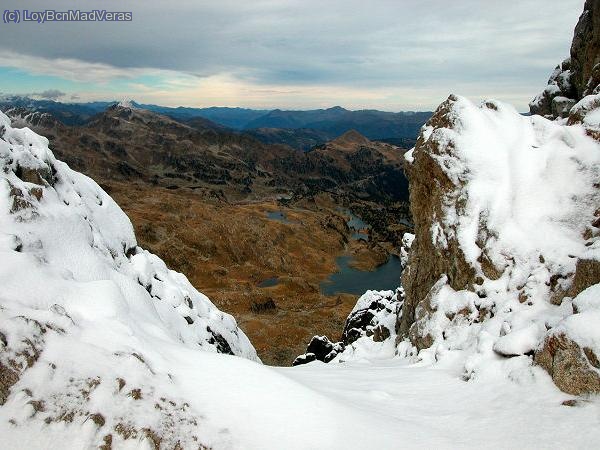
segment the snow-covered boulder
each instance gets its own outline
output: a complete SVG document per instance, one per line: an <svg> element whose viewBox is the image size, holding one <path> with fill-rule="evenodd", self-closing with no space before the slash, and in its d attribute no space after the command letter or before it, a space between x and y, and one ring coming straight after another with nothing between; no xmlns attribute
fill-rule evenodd
<svg viewBox="0 0 600 450"><path fill-rule="evenodd" d="M572 81L572 73L570 69L572 60L568 58L558 65L554 70L549 79L546 88L532 100L529 105L531 114L538 114L550 119L558 117L567 117L570 108L577 102L574 99L576 95Z"/></svg>
<svg viewBox="0 0 600 450"><path fill-rule="evenodd" d="M325 336L314 336L307 347L306 352L295 359L293 365L305 364L316 360L327 363L332 361L341 362L363 358L392 358L396 353L396 325L401 314L404 295L403 291L401 287L393 291L368 291L360 297L346 320L341 341L335 343Z"/></svg>
<svg viewBox="0 0 600 450"><path fill-rule="evenodd" d="M172 448L177 442L187 448L199 445L198 416L186 402L172 392L173 376L164 368L157 367L159 359L176 348L190 349L192 355L209 352L231 354L258 361L255 350L231 316L220 311L181 274L168 269L160 258L137 246L132 225L122 210L95 182L54 158L46 139L26 128L14 129L8 117L0 113L0 403L0 421L16 434L56 424L53 429L63 435L76 426L78 442L114 442L142 438ZM178 423L175 436L173 423Z"/></svg>
<svg viewBox="0 0 600 450"><path fill-rule="evenodd" d="M422 130L415 149L407 155L411 197L411 210L415 223L415 237L402 281L406 296L398 330L418 348L422 359L439 360L446 354L460 354L466 378L486 371L507 357L521 357L524 364L530 364L533 356L558 329L567 337L580 333L589 337L591 330L580 324L593 319L590 312L584 321L573 314L573 298L584 288L600 282L600 272L594 268L600 257L600 144L590 133L595 116L587 112L583 123L568 125L538 116L524 117L509 105L494 101L476 105L464 98L451 96L438 109ZM590 337L587 357L590 368L600 351L597 341ZM583 105L574 105L573 110L581 110ZM583 340L570 337L579 345Z"/></svg>

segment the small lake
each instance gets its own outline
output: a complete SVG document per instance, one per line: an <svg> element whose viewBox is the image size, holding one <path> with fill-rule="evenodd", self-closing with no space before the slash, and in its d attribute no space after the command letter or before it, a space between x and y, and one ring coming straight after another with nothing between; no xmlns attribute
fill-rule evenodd
<svg viewBox="0 0 600 450"><path fill-rule="evenodd" d="M267 211L266 214L267 218L286 224L291 224L292 222L288 220L287 216L284 212L280 211Z"/></svg>
<svg viewBox="0 0 600 450"><path fill-rule="evenodd" d="M379 266L373 271L363 271L350 267L352 257L348 255L337 257L338 272L334 273L326 280L320 283L320 290L325 295L335 295L341 293L345 293L357 295L361 295L368 290L393 290L400 285L401 265L398 257L392 255L385 264Z"/></svg>
<svg viewBox="0 0 600 450"><path fill-rule="evenodd" d="M360 218L347 209L339 209L344 214L350 216L350 218L347 222L348 227L353 231L352 239L368 241L369 237L368 232L364 230L370 229L370 225L366 223Z"/></svg>
<svg viewBox="0 0 600 450"><path fill-rule="evenodd" d="M258 287L261 288L266 288L275 286L279 284L279 278L277 277L272 277L274 278L269 278L264 280L258 284Z"/></svg>

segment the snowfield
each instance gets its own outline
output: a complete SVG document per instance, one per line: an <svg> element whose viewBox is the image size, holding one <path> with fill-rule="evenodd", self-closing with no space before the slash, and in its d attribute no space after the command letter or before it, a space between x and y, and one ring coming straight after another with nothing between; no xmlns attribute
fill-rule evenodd
<svg viewBox="0 0 600 450"><path fill-rule="evenodd" d="M578 217L593 207L587 182L578 167L597 168L598 148L579 126L566 127L538 118L525 118L499 103L495 113L479 112L469 103L464 103L465 133L455 137L470 164L469 170L455 172L454 176L470 175L468 215L454 218L468 257L476 262L479 250L471 245L477 231L474 219L487 209L487 220L499 235L488 243L492 256L511 250L517 257L514 274L483 285L498 312L494 320L476 324L447 319L450 312L470 308L481 299L471 292L454 292L441 279L434 300L438 312L424 324L435 337L435 345L418 353L408 342L396 342L394 335L380 343L362 336L329 364L318 362L287 369L262 366L251 344L230 315L221 312L181 274L170 271L158 257L138 247L130 220L96 183L54 158L46 140L27 129L13 129L8 118L0 113L0 441L0 448L20 449L145 448L282 449L511 448L596 448L600 439L600 401L592 397L562 404L575 398L558 390L547 373L526 354L543 338L545 321L564 328L595 349L599 344L598 287L593 287L557 306L549 304L545 282L551 270L567 271L575 268L568 254L595 254L598 246L585 247L577 236L582 231ZM513 286L525 284L533 308L518 302ZM450 222L439 224L436 235L441 246ZM573 313L572 303L586 316L583 325ZM357 309L378 294L371 291L357 303ZM379 322L392 327L396 317L378 317ZM481 155L483 144L489 150L487 160ZM541 250L547 264L539 265ZM446 139L435 132L429 138ZM406 248L414 237L407 236Z"/></svg>

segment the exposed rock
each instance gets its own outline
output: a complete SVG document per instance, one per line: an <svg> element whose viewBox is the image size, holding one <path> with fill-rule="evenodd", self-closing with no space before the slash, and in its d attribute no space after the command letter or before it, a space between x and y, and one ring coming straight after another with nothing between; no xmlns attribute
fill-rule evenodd
<svg viewBox="0 0 600 450"><path fill-rule="evenodd" d="M587 95L597 94L600 81L600 3L596 0L587 0L582 13L576 26L570 52L570 57L557 66L552 74L544 91L536 96L530 104L530 113L544 116L551 119L568 117L570 108Z"/></svg>
<svg viewBox="0 0 600 450"><path fill-rule="evenodd" d="M591 349L583 349L573 341L563 334L553 334L546 338L541 349L536 351L534 361L548 372L557 386L565 392L575 395L590 393L600 393L600 368L597 357Z"/></svg>
<svg viewBox="0 0 600 450"><path fill-rule="evenodd" d="M268 312L276 310L277 307L275 301L271 298L270 298L263 302L253 302L250 307L250 310L255 313L261 313Z"/></svg>
<svg viewBox="0 0 600 450"><path fill-rule="evenodd" d="M584 258L578 260L574 277L573 277L571 286L568 291L567 295L574 298L590 286L600 283L600 261L593 259L582 259Z"/></svg>
<svg viewBox="0 0 600 450"><path fill-rule="evenodd" d="M564 118L568 117L571 109L576 103L575 99L571 99L561 96L557 96L552 99L551 110L552 115L556 117Z"/></svg>
<svg viewBox="0 0 600 450"><path fill-rule="evenodd" d="M325 336L314 336L308 345L306 353L297 357L292 365L298 365L317 360L328 363L333 360L347 349L351 348L355 342L365 338L374 342L383 342L397 336L395 327L397 319L401 312L404 295L402 289L398 287L397 291L369 291L361 296L346 321L340 342L333 342Z"/></svg>
<svg viewBox="0 0 600 450"><path fill-rule="evenodd" d="M596 0L586 0L583 11L575 28L574 35L571 47L572 77L572 81L576 95L575 99L580 99L587 95L598 93L596 88L600 82L600 3Z"/></svg>
<svg viewBox="0 0 600 450"><path fill-rule="evenodd" d="M399 324L399 334L407 337L410 326L415 322L415 311L419 302L426 298L430 290L443 274L447 274L449 284L456 290L466 289L472 286L477 274L474 268L467 263L462 251L455 238L442 234L431 236L431 229L441 230L437 222L445 215L443 209L447 202L454 202L459 212L465 199L455 194L461 187L449 178L437 158L444 152L452 152L452 143L446 148L442 148L437 140L425 138L435 129L453 128L456 124L456 116L452 109L457 97L451 96L440 105L426 126L427 132L422 132L412 153L414 161L405 168L410 181L410 202L416 238L412 244L408 265L402 273L402 283L406 296L402 317Z"/></svg>
<svg viewBox="0 0 600 450"><path fill-rule="evenodd" d="M326 336L314 336L311 340L307 348L306 354L300 356L295 359L293 363L294 366L310 362L314 360L318 360L326 363L332 360L339 352L343 350L343 344L331 342Z"/></svg>
<svg viewBox="0 0 600 450"><path fill-rule="evenodd" d="M292 364L294 366L296 366L309 363L317 360L317 358L315 354L311 353L305 353L295 358Z"/></svg>
<svg viewBox="0 0 600 450"><path fill-rule="evenodd" d="M531 114L538 114L548 118L560 117L557 112L561 112L560 118L568 115L568 109L565 114L563 110L569 102L576 103L575 99L575 92L571 82L572 76L571 69L571 59L568 58L555 68L548 81L546 88L531 101L530 106L530 110Z"/></svg>

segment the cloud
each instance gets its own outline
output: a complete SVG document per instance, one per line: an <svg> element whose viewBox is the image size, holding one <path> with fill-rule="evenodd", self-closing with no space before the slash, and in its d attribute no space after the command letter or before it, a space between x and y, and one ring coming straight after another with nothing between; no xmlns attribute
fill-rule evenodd
<svg viewBox="0 0 600 450"><path fill-rule="evenodd" d="M73 58L52 58L22 54L8 50L0 50L0 66L17 68L26 71L31 74L52 76L77 82L106 84L117 79L125 80L138 78L143 76L180 77L185 76L176 72L152 68L124 68L102 63L90 62Z"/></svg>
<svg viewBox="0 0 600 450"><path fill-rule="evenodd" d="M0 64L80 82L110 84L118 80L128 80L162 92L168 88L178 92L194 88L202 80L227 77L242 85L262 86L265 100L271 90L278 92L298 89L308 93L329 86L340 92L369 92L380 89L430 91L428 102L433 102L438 90L454 90L455 86L471 86L478 91L483 87L491 97L511 87L514 94L528 93L522 104L544 84L551 70L568 52L573 29L583 5L584 0L523 0L516 2L421 0L378 0L372 3L361 0L261 0L245 1L223 0L215 2L147 0L143 2L116 3L133 11L133 22L117 23L11 24L0 28ZM87 0L86 8L109 8L107 0ZM47 8L47 0L28 0L28 9ZM72 8L72 0L54 0L52 8ZM147 78L156 78L161 85L157 87Z"/></svg>
<svg viewBox="0 0 600 450"><path fill-rule="evenodd" d="M32 96L38 97L43 99L56 100L66 96L67 94L59 90L55 89L49 89L42 92L37 93L33 93Z"/></svg>

